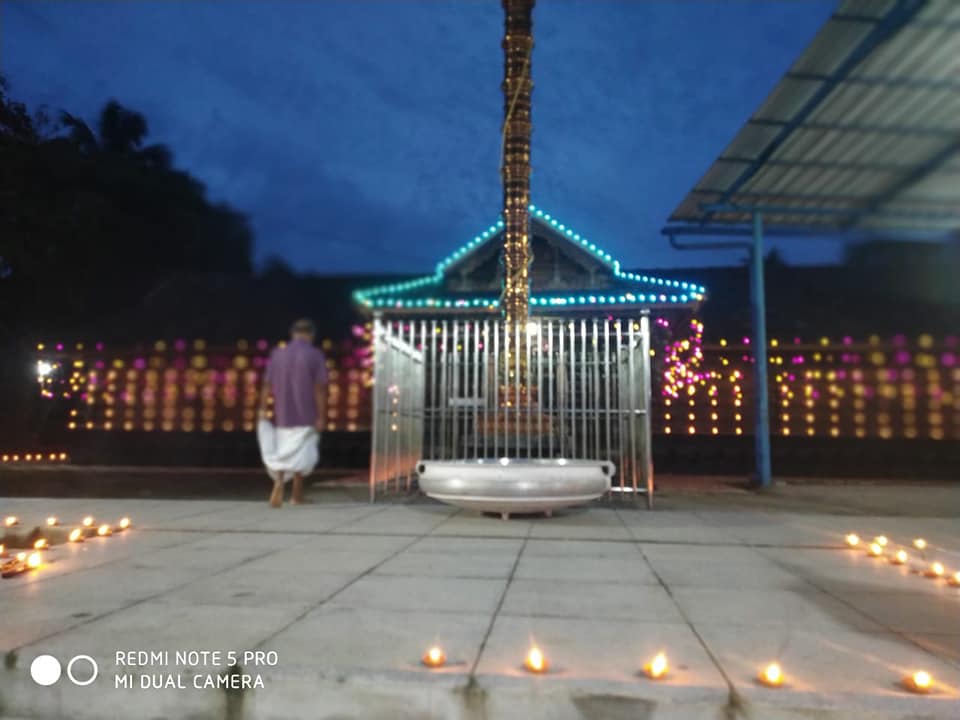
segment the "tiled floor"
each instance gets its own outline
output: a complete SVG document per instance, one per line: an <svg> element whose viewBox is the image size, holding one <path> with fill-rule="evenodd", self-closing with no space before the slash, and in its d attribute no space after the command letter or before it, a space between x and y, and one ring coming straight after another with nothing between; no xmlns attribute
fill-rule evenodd
<svg viewBox="0 0 960 720"><path fill-rule="evenodd" d="M813 710L827 717L957 717L960 704L960 589L917 572L937 558L952 572L960 569L960 491L940 488L942 513L927 508L911 517L890 488L861 488L858 496L872 513L857 512L849 488L804 490L797 510L789 497L684 498L655 511L597 506L543 518L493 519L426 502L374 505L338 500L272 511L263 502L215 501L0 499L0 515L16 514L28 529L53 513L70 523L89 513L107 521L130 514L136 525L129 533L53 547L40 571L0 582L0 718L188 717L197 718L393 717L678 717L791 717ZM221 690L116 688L117 677L174 674L189 685L194 676L225 673L227 664L188 668L172 654L168 664L133 668L117 664L117 651L276 651L275 665L242 664L241 673L260 674L265 687L230 695ZM46 652L65 662L81 653L97 660L100 675L89 687L76 686L64 677L51 689L30 680L30 661ZM932 547L903 568L843 545L848 530L867 538L885 532L898 547L923 534ZM898 683L904 674L922 668L934 675L936 691L925 697L907 694ZM531 676L522 669L523 655L533 642L541 646L553 665L546 677ZM660 649L668 653L672 673L660 684L642 678L641 665ZM760 667L777 659L788 679L783 690L763 689L755 680ZM418 657L431 643L443 644L450 662L439 673L422 668ZM901 489L904 498L916 498L916 490ZM871 514L890 502L890 514Z"/></svg>

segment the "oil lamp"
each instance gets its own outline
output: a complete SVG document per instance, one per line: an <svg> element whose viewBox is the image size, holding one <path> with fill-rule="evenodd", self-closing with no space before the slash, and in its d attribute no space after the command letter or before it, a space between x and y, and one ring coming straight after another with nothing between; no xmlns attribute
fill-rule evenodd
<svg viewBox="0 0 960 720"><path fill-rule="evenodd" d="M892 556L890 561L892 564L901 565L905 564L908 560L908 554L902 549L900 549Z"/></svg>
<svg viewBox="0 0 960 720"><path fill-rule="evenodd" d="M960 571L956 571L948 580L948 583L953 586L960 586Z"/></svg>
<svg viewBox="0 0 960 720"><path fill-rule="evenodd" d="M42 557L39 552L34 552L29 555L26 562L29 569L34 569L39 568L42 563Z"/></svg>
<svg viewBox="0 0 960 720"><path fill-rule="evenodd" d="M888 539L885 535L881 535L874 538L874 542L882 547L886 547L888 543Z"/></svg>
<svg viewBox="0 0 960 720"><path fill-rule="evenodd" d="M542 651L536 646L532 646L528 652L524 661L524 665L528 671L535 673L545 673L548 667L548 662Z"/></svg>
<svg viewBox="0 0 960 720"><path fill-rule="evenodd" d="M97 535L103 537L109 536L113 534L113 530L109 524L101 524L97 530Z"/></svg>
<svg viewBox="0 0 960 720"><path fill-rule="evenodd" d="M129 517L124 517L119 521L118 528L121 531L128 529L131 525L131 521Z"/></svg>
<svg viewBox="0 0 960 720"><path fill-rule="evenodd" d="M6 527L13 527L19 523L19 519L15 516L9 516L5 517L4 522Z"/></svg>
<svg viewBox="0 0 960 720"><path fill-rule="evenodd" d="M49 546L48 541L44 538L40 538L35 541L33 546L35 550L40 550L47 549Z"/></svg>
<svg viewBox="0 0 960 720"><path fill-rule="evenodd" d="M443 666L446 660L446 656L443 650L438 646L431 646L424 654L422 658L423 664L429 667L436 668Z"/></svg>
<svg viewBox="0 0 960 720"><path fill-rule="evenodd" d="M944 576L945 569L942 563L938 562L933 562L930 566L926 574L929 577L934 578L938 578Z"/></svg>
<svg viewBox="0 0 960 720"><path fill-rule="evenodd" d="M845 540L849 547L854 547L859 544L860 540L859 536L854 533L850 533L846 535Z"/></svg>
<svg viewBox="0 0 960 720"><path fill-rule="evenodd" d="M84 538L83 531L79 528L74 528L70 533L68 537L69 542L83 542Z"/></svg>
<svg viewBox="0 0 960 720"><path fill-rule="evenodd" d="M665 677L669 669L667 659L664 652L660 652L649 661L643 668L646 675L650 678L656 680Z"/></svg>
<svg viewBox="0 0 960 720"><path fill-rule="evenodd" d="M928 672L921 670L915 672L911 675L906 676L903 681L905 686L911 691L917 693L929 693L932 688L933 678Z"/></svg>
<svg viewBox="0 0 960 720"><path fill-rule="evenodd" d="M51 516L46 519L46 524L50 527L56 527L59 523L58 518L54 516Z"/></svg>
<svg viewBox="0 0 960 720"><path fill-rule="evenodd" d="M6 552L4 544L0 544L0 558L5 557L6 557Z"/></svg>
<svg viewBox="0 0 960 720"><path fill-rule="evenodd" d="M760 672L759 679L761 683L767 686L776 688L782 686L784 678L782 670L778 663L774 662L768 665Z"/></svg>
<svg viewBox="0 0 960 720"><path fill-rule="evenodd" d="M94 518L91 516L87 516L83 518L82 523L83 527L90 528L94 525Z"/></svg>
<svg viewBox="0 0 960 720"><path fill-rule="evenodd" d="M883 554L883 547L879 543L873 542L869 547L869 554L872 556L877 557Z"/></svg>
<svg viewBox="0 0 960 720"><path fill-rule="evenodd" d="M913 541L913 546L919 550L924 550L927 546L927 541L923 538L915 538Z"/></svg>

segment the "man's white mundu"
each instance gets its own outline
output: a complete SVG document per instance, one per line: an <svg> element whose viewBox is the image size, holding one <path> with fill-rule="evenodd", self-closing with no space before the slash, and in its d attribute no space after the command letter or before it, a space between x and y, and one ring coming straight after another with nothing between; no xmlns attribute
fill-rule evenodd
<svg viewBox="0 0 960 720"><path fill-rule="evenodd" d="M263 463L272 479L276 481L282 472L285 481L291 481L295 473L305 477L313 471L319 460L318 434L315 428L307 426L284 428L279 428L269 421L261 419L257 426L257 436Z"/></svg>

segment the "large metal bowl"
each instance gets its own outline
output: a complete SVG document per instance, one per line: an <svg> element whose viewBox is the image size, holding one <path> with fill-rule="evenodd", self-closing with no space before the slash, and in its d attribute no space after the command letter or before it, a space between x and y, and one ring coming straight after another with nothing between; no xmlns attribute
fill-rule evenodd
<svg viewBox="0 0 960 720"><path fill-rule="evenodd" d="M417 464L420 488L427 495L442 502L467 509L501 514L505 519L512 513L529 513L544 512L550 515L553 510L587 503L608 493L616 467L611 461L552 459L503 459L452 461L422 461Z"/></svg>

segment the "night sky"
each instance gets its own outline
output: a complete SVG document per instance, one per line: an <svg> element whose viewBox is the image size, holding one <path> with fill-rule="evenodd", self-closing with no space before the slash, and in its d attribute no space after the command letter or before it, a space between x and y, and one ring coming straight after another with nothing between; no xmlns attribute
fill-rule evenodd
<svg viewBox="0 0 960 720"><path fill-rule="evenodd" d="M151 141L170 145L177 163L206 184L210 198L226 201L249 216L256 235L258 260L278 254L297 269L324 272L422 272L496 219L500 208L499 129L502 116L502 10L498 0L257 0L117 0L113 2L6 0L0 4L0 71L9 78L13 98L82 116L93 126L100 108L111 97L147 116ZM533 201L622 260L626 266L658 267L737 262L736 254L673 252L659 232L670 213L773 87L836 6L834 0L776 1L539 0L535 11ZM837 258L836 244L806 241L784 246L789 261L814 262Z"/></svg>

